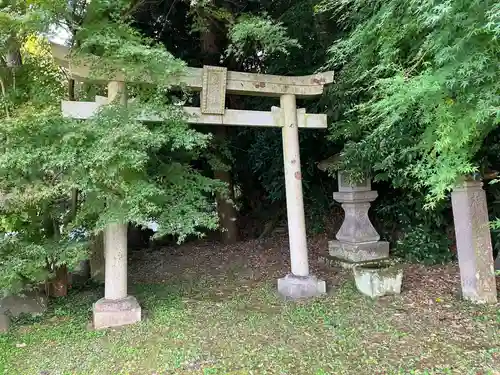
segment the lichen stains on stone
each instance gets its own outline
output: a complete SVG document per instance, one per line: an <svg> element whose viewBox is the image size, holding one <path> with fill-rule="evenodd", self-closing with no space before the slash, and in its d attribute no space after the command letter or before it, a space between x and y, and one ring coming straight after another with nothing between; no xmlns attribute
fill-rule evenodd
<svg viewBox="0 0 500 375"><path fill-rule="evenodd" d="M326 83L326 79L324 78L319 78L321 79L315 78L313 78L312 81L313 85L314 84L322 85Z"/></svg>

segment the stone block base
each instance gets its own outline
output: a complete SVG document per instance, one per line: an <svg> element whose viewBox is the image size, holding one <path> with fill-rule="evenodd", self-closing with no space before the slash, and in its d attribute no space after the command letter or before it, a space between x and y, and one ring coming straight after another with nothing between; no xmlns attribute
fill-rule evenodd
<svg viewBox="0 0 500 375"><path fill-rule="evenodd" d="M467 279L462 276L461 285L462 298L476 304L496 303L498 301L497 297L496 278L494 272L489 272L488 274L484 273L480 276L477 274L472 277Z"/></svg>
<svg viewBox="0 0 500 375"><path fill-rule="evenodd" d="M126 296L128 297L118 300L113 300L101 299L94 304L93 309L93 325L94 329L99 329L122 326L136 323L141 321L141 308L135 297L131 296Z"/></svg>
<svg viewBox="0 0 500 375"><path fill-rule="evenodd" d="M344 261L354 263L366 261L378 260L388 258L389 254L389 243L384 241L378 241L362 243L350 243L334 240L329 242L329 254L333 257L340 259Z"/></svg>
<svg viewBox="0 0 500 375"><path fill-rule="evenodd" d="M9 329L10 323L10 319L6 312L4 311L0 308L0 333L6 333Z"/></svg>
<svg viewBox="0 0 500 375"><path fill-rule="evenodd" d="M493 304L498 302L496 290L493 293L480 291L479 292L475 291L466 290L462 290L462 297L463 299L471 302L477 304Z"/></svg>
<svg viewBox="0 0 500 375"><path fill-rule="evenodd" d="M326 286L325 281L320 280L313 276L296 276L292 274L289 274L283 278L278 279L278 293L282 296L289 299L302 299L315 297L326 293Z"/></svg>
<svg viewBox="0 0 500 375"><path fill-rule="evenodd" d="M24 313L34 317L43 315L47 309L47 297L44 293L36 291L28 291L20 295L10 295L0 299L0 311L8 312L13 317L17 317Z"/></svg>
<svg viewBox="0 0 500 375"><path fill-rule="evenodd" d="M359 291L364 294L373 298L391 294L401 294L401 287L403 276L403 272L402 268L398 267L377 268L376 266L372 267L368 266L357 266L353 268L356 286Z"/></svg>
<svg viewBox="0 0 500 375"><path fill-rule="evenodd" d="M81 261L78 265L72 272L68 272L68 283L72 286L81 286L88 282L90 278L90 265L88 260L84 260L86 261Z"/></svg>

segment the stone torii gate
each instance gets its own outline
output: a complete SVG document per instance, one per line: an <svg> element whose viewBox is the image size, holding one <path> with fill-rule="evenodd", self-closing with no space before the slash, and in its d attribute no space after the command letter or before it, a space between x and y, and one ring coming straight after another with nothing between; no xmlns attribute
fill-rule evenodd
<svg viewBox="0 0 500 375"><path fill-rule="evenodd" d="M291 299L313 297L327 292L325 282L310 274L309 270L299 148L298 128L327 128L326 114L306 114L304 109L296 109L296 98L317 96L323 94L324 86L333 82L333 72L329 72L307 76L295 77L235 72L222 67L205 66L201 68L188 68L184 75L171 78L173 83L182 83L192 90L201 92L201 108L183 107L190 116L190 123L221 125L282 127L288 229L291 264L291 273L278 280L278 292L283 296ZM123 224L111 224L104 230L105 276L105 297L94 304L93 313L94 328L103 328L133 323L141 320L141 309L136 299L127 293L127 226ZM91 75L91 66L84 63L74 64L69 57L69 50L65 47L53 43L52 53L57 63L67 69L74 80L94 80L108 83L108 98L96 97L96 102L62 102L63 115L72 118L87 119L96 114L100 106L118 99L122 105L127 105L125 78L118 75L110 78ZM280 97L280 107L273 107L270 112L259 111L230 110L225 108L226 93L231 94ZM153 116L144 116L139 119L145 121L159 120Z"/></svg>

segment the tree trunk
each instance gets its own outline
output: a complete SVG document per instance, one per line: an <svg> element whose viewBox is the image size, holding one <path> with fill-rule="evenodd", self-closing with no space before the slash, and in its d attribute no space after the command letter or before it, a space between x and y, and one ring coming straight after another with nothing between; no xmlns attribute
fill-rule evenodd
<svg viewBox="0 0 500 375"><path fill-rule="evenodd" d="M227 244L232 244L238 241L239 233L237 223L237 213L234 204L234 189L230 171L216 170L214 173L214 177L227 184L228 188L227 194L223 195L218 193L216 197L218 214L220 221L222 241ZM201 33L200 37L201 47L203 58L203 63L207 65L217 65L220 56L219 49L217 45L216 35L213 29L214 26L210 20L206 20L208 26ZM222 144L227 137L227 129L223 126L216 126L215 135L219 142Z"/></svg>
<svg viewBox="0 0 500 375"><path fill-rule="evenodd" d="M70 101L74 101L76 100L75 87L75 80L73 79L69 79L68 82L68 100Z"/></svg>
<svg viewBox="0 0 500 375"><path fill-rule="evenodd" d="M12 49L7 53L6 57L6 61L7 67L11 68L16 69L22 66L22 61L21 54L19 49Z"/></svg>
<svg viewBox="0 0 500 375"><path fill-rule="evenodd" d="M228 185L228 190L227 194L223 194L217 193L216 197L218 213L222 231L221 233L223 242L227 244L232 244L238 242L239 233L237 223L237 213L234 204L234 188L231 176L230 171L220 170L216 170L214 173L214 177L224 182ZM215 135L220 140L224 140L227 135L227 128L223 126L218 126L215 131Z"/></svg>
<svg viewBox="0 0 500 375"><path fill-rule="evenodd" d="M67 295L68 287L68 275L67 266L63 265L56 268L55 276L56 277L49 282L49 295L53 297L62 297Z"/></svg>
<svg viewBox="0 0 500 375"><path fill-rule="evenodd" d="M18 44L14 37L11 37L8 43L10 47L5 57L6 64L8 68L16 69L22 66L22 58L19 43Z"/></svg>
<svg viewBox="0 0 500 375"><path fill-rule="evenodd" d="M15 40L14 38L11 38L10 43L9 41L10 47L5 57L6 66L10 70L11 74L10 88L14 90L16 89L16 77L18 73L17 71L22 67L22 58L19 44Z"/></svg>
<svg viewBox="0 0 500 375"><path fill-rule="evenodd" d="M15 38L11 36L8 41L9 49L4 58L0 58L1 65L5 64L6 70L6 76L4 77L0 76L0 90L2 97L7 98L9 90L16 90L16 77L17 71L22 65L22 58L20 48ZM10 111L8 102L6 99L4 106L6 117L9 118L10 116Z"/></svg>

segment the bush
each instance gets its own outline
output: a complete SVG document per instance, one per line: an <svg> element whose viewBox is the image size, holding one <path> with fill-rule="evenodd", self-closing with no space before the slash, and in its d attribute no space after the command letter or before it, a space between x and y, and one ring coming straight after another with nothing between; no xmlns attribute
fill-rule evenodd
<svg viewBox="0 0 500 375"><path fill-rule="evenodd" d="M450 262L453 258L453 254L450 250L451 241L443 231L438 231L434 228L420 224L415 226L409 227L405 230L405 233L401 239L397 241L396 245L393 250L393 255L404 258L411 262L421 262L425 264L436 264Z"/></svg>
<svg viewBox="0 0 500 375"><path fill-rule="evenodd" d="M452 226L451 204L449 199L432 209L425 208L425 192L403 189L392 189L389 184L378 184L375 188L379 193L379 198L375 201L373 209L373 221L382 238L390 242L393 250L393 255L401 257L412 262L422 262L428 264L442 263L453 259L453 254L450 250L451 240L448 235L449 230Z"/></svg>

